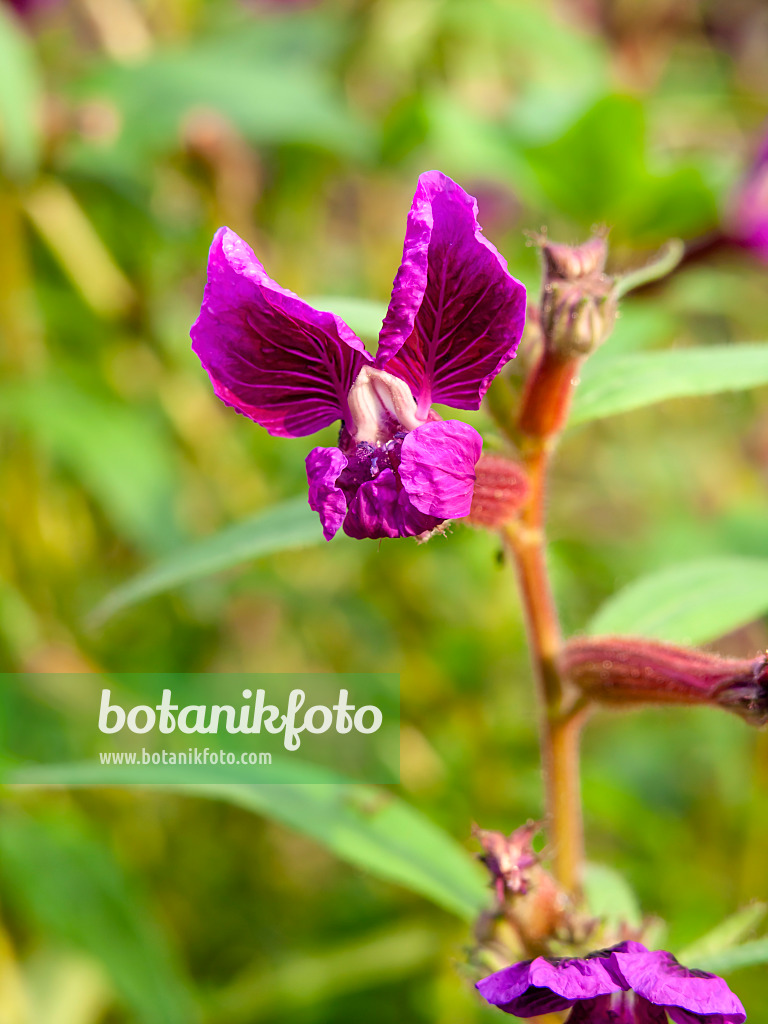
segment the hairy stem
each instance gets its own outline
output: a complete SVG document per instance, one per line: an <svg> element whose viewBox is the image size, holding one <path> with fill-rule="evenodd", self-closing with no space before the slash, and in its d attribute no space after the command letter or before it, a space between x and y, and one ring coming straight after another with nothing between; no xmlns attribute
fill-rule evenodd
<svg viewBox="0 0 768 1024"><path fill-rule="evenodd" d="M583 858L583 841L579 773L579 743L582 714L568 712L566 706L567 694L557 665L562 642L559 621L552 594L545 554L544 513L547 472L554 438L533 440L525 459L531 487L530 496L519 520L508 524L503 531L505 543L515 562L525 615L529 644L540 700L540 733L545 787L548 831L553 853L555 875L565 890L577 896L580 890Z"/></svg>

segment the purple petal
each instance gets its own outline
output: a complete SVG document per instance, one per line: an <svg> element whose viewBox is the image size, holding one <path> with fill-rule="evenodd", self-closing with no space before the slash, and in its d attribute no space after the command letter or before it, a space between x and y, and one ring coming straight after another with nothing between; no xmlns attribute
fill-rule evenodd
<svg viewBox="0 0 768 1024"><path fill-rule="evenodd" d="M737 242L750 249L763 260L768 261L768 163L762 163L742 185L735 201L731 219L731 230Z"/></svg>
<svg viewBox="0 0 768 1024"><path fill-rule="evenodd" d="M741 1024L747 1018L743 1006L722 978L707 972L684 968L670 953L663 951L617 953L615 959L624 979L635 992L651 1002L664 1007L677 1024L690 1024L691 1015L707 1024Z"/></svg>
<svg viewBox="0 0 768 1024"><path fill-rule="evenodd" d="M201 312L191 331L193 348L211 378L216 394L226 403L278 436L304 436L315 432L341 418L348 418L347 393L362 364L371 360L361 341L342 320L330 313L318 311L270 279L249 246L227 227L218 230L210 250L207 281Z"/></svg>
<svg viewBox="0 0 768 1024"><path fill-rule="evenodd" d="M564 1010L579 1000L590 999L622 990L622 986L610 972L605 958L549 960L539 957L533 960L513 965L477 983L476 987L488 1002L516 1016L526 1017Z"/></svg>
<svg viewBox="0 0 768 1024"><path fill-rule="evenodd" d="M361 484L350 503L348 513L344 522L344 533L356 539L374 539L416 536L433 529L440 523L440 519L424 515L412 506L405 491L399 487L396 475L390 468L382 472L374 479Z"/></svg>
<svg viewBox="0 0 768 1024"><path fill-rule="evenodd" d="M358 539L370 538L375 539L399 536L398 508L398 490L395 474L390 468L381 472L376 479L367 481L360 485L350 504L348 513L344 523L344 532L351 537Z"/></svg>
<svg viewBox="0 0 768 1024"><path fill-rule="evenodd" d="M347 464L347 457L337 448L315 448L307 456L305 461L309 486L309 506L320 515L324 537L328 541L334 537L342 523L347 510L345 495L336 482L340 474Z"/></svg>
<svg viewBox="0 0 768 1024"><path fill-rule="evenodd" d="M412 504L421 512L444 519L464 517L469 514L475 479L475 466L482 451L482 438L474 428L460 421L439 421L426 423L407 434L403 442L399 475Z"/></svg>
<svg viewBox="0 0 768 1024"><path fill-rule="evenodd" d="M10 6L16 10L21 17L28 17L46 8L54 6L60 0L9 0Z"/></svg>
<svg viewBox="0 0 768 1024"><path fill-rule="evenodd" d="M641 998L630 994L618 997L612 996L602 996L595 999L584 1000L576 1002L565 1024L667 1024L665 1010Z"/></svg>
<svg viewBox="0 0 768 1024"><path fill-rule="evenodd" d="M750 249L761 259L768 262L768 131L765 131L753 164L733 194L727 218L727 228L732 240Z"/></svg>
<svg viewBox="0 0 768 1024"><path fill-rule="evenodd" d="M524 286L508 273L506 261L483 236L477 221L477 202L448 177L433 170L420 176L407 224L403 258L395 279L391 299L381 332L377 365L406 380L415 396L422 419L432 401L464 409L477 409L493 377L515 353L524 327L526 299Z"/></svg>

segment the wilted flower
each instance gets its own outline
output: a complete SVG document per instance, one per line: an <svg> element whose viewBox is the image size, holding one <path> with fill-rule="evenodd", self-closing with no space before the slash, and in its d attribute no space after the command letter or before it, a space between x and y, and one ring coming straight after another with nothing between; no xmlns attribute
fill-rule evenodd
<svg viewBox="0 0 768 1024"><path fill-rule="evenodd" d="M751 169L736 191L728 219L728 232L733 240L753 251L761 259L768 262L768 134L766 134Z"/></svg>
<svg viewBox="0 0 768 1024"><path fill-rule="evenodd" d="M570 1009L568 1024L665 1024L665 1013L677 1024L741 1024L747 1019L742 1004L722 979L708 972L685 968L669 952L648 950L637 941L624 941L612 947L592 953L583 958L537 958L512 965L478 982L476 986L486 1001L515 1016L528 1018Z"/></svg>
<svg viewBox="0 0 768 1024"><path fill-rule="evenodd" d="M567 641L560 659L560 670L586 694L597 702L616 706L638 704L703 704L722 707L739 715L751 724L760 726L768 723L768 654L762 654L753 659L724 658L708 652L636 637L577 637Z"/></svg>
<svg viewBox="0 0 768 1024"><path fill-rule="evenodd" d="M227 227L219 230L211 248L203 306L192 331L193 345L221 399L277 436L307 436L341 419L338 447L314 449L306 458L310 506L319 513L326 539L331 539L341 526L350 537L369 538L425 535L449 519L468 515L482 439L475 429L461 421L442 421L431 408L432 401L463 409L477 409L491 381L517 349L525 320L525 289L508 273L504 259L481 234L474 200L447 176L435 171L421 175L408 218L402 262L396 276L375 360L350 328L333 313L318 311L270 279L248 245Z"/></svg>
<svg viewBox="0 0 768 1024"><path fill-rule="evenodd" d="M481 859L491 874L499 903L503 903L505 894L525 895L529 888L528 871L538 863L538 858L533 849L532 840L541 827L538 823L529 822L508 836L501 832L474 827L473 832L483 848Z"/></svg>

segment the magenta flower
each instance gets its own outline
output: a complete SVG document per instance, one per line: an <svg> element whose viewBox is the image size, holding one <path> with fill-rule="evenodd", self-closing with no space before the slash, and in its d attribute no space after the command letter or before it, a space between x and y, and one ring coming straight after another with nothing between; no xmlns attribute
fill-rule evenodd
<svg viewBox="0 0 768 1024"><path fill-rule="evenodd" d="M749 172L735 193L728 220L728 230L733 241L749 249L763 261L768 262L768 133L764 138L755 160Z"/></svg>
<svg viewBox="0 0 768 1024"><path fill-rule="evenodd" d="M7 4L16 10L19 15L23 17L29 17L34 15L38 11L52 6L61 0L6 0Z"/></svg>
<svg viewBox="0 0 768 1024"><path fill-rule="evenodd" d="M549 959L541 957L512 965L478 982L476 986L486 1001L515 1016L526 1018L571 1009L568 1024L665 1024L667 1013L675 1024L742 1024L746 1018L743 1006L721 978L708 972L684 968L669 952L648 950L638 942L626 941L582 958Z"/></svg>
<svg viewBox="0 0 768 1024"><path fill-rule="evenodd" d="M353 538L424 536L448 519L468 516L482 440L475 429L461 421L443 421L430 407L434 401L461 409L477 409L491 381L516 351L524 327L525 288L508 273L505 260L481 234L474 200L444 174L434 171L421 175L408 218L402 262L396 276L375 360L350 328L333 313L317 311L271 279L246 243L226 227L217 232L210 252L207 283L201 312L191 331L193 346L221 399L277 436L307 436L341 419L338 447L313 449L306 458L310 506L319 513L327 541L341 528Z"/></svg>

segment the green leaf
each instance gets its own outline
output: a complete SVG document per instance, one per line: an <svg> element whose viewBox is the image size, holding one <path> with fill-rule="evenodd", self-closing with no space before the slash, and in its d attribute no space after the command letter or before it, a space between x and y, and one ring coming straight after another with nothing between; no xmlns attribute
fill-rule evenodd
<svg viewBox="0 0 768 1024"><path fill-rule="evenodd" d="M70 808L66 819L52 816L36 819L6 809L0 821L0 873L8 885L8 899L32 917L40 927L60 941L86 952L102 964L122 999L143 1024L190 1024L199 1019L185 982L164 937L142 897L122 871L107 845L74 820Z"/></svg>
<svg viewBox="0 0 768 1024"><path fill-rule="evenodd" d="M624 95L603 96L556 140L527 150L527 156L548 199L569 217L588 227L597 222L609 223L618 235L644 241L660 241L672 235L688 237L715 225L717 216L715 197L699 168L689 163L675 163L672 167L658 166L648 145L647 117L644 103L636 97Z"/></svg>
<svg viewBox="0 0 768 1024"><path fill-rule="evenodd" d="M569 424L577 424L625 412L672 398L700 396L750 388L768 384L768 343L745 343L657 352L632 353L612 358L606 356L594 364L588 362L584 365Z"/></svg>
<svg viewBox="0 0 768 1024"><path fill-rule="evenodd" d="M688 966L722 975L738 969L768 963L768 938L761 938L726 950L697 957L686 962Z"/></svg>
<svg viewBox="0 0 768 1024"><path fill-rule="evenodd" d="M376 139L367 122L350 105L328 71L332 56L315 24L287 26L259 19L256 24L239 23L234 30L210 33L184 47L159 48L143 61L126 67L107 63L73 85L76 100L106 99L117 108L123 129L109 147L82 140L69 140L69 158L79 167L124 164L127 171L145 170L158 155L176 149L180 133L185 133L200 113L231 123L248 141L260 145L302 144L355 159L370 155Z"/></svg>
<svg viewBox="0 0 768 1024"><path fill-rule="evenodd" d="M315 839L343 860L379 878L404 886L464 919L471 921L488 904L488 889L484 873L477 860L442 829L386 789L359 785L323 783L325 772L318 768L318 783L268 785L228 784L156 786L150 788L226 802L279 822ZM46 779L57 778L57 785L88 785L91 778L97 784L120 785L137 779L123 769L106 770L100 765L63 765L46 768ZM34 771L20 769L3 780L34 784ZM302 768L305 778L309 767Z"/></svg>
<svg viewBox="0 0 768 1024"><path fill-rule="evenodd" d="M4 169L10 177L26 177L36 168L40 145L38 121L41 92L38 72L31 43L18 21L5 6L0 8L0 148L2 152Z"/></svg>
<svg viewBox="0 0 768 1024"><path fill-rule="evenodd" d="M768 560L739 557L723 557L675 565L650 574L635 581L608 600L591 620L587 628L589 635L632 634L680 644L701 644L717 638L755 619L768 610Z"/></svg>
<svg viewBox="0 0 768 1024"><path fill-rule="evenodd" d="M636 896L626 880L620 873L605 865L594 863L586 863L584 875L584 893L587 905L591 914L612 924L620 924L639 925L642 918L641 910Z"/></svg>
<svg viewBox="0 0 768 1024"><path fill-rule="evenodd" d="M768 904L755 902L731 915L721 922L712 930L681 951L677 956L683 964L696 963L703 958L729 950L744 939L759 925L768 910Z"/></svg>
<svg viewBox="0 0 768 1024"><path fill-rule="evenodd" d="M91 617L91 625L99 625L118 612L137 602L182 584L266 555L319 543L323 540L322 529L317 514L310 509L306 497L301 496L272 507L200 541L187 546L165 558L112 591L93 611Z"/></svg>
<svg viewBox="0 0 768 1024"><path fill-rule="evenodd" d="M489 903L485 875L478 862L451 837L416 810L386 790L360 786L328 785L239 786L199 787L199 795L228 802L279 821L314 838L343 859L380 878L402 885L467 920L472 920Z"/></svg>

